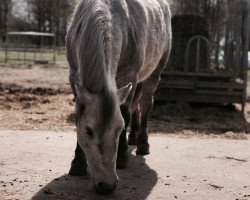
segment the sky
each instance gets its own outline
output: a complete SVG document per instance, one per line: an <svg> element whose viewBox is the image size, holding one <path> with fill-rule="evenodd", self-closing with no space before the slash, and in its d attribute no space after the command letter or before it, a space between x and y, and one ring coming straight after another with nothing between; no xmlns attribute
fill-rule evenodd
<svg viewBox="0 0 250 200"><path fill-rule="evenodd" d="M13 15L14 15L18 17L26 17L28 14L27 8L27 4L25 0L13 0L13 6L12 11Z"/></svg>

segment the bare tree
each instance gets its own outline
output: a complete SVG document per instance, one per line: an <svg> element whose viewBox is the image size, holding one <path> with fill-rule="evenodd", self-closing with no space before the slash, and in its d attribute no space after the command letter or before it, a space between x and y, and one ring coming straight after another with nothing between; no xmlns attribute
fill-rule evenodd
<svg viewBox="0 0 250 200"><path fill-rule="evenodd" d="M64 37L66 33L66 28L68 19L71 13L74 2L75 1L69 0L28 0L28 4L31 14L31 20L35 30L41 32L54 32L56 35L56 44L59 45L59 44L64 42Z"/></svg>
<svg viewBox="0 0 250 200"><path fill-rule="evenodd" d="M64 43L67 28L67 24L71 15L75 2L71 0L55 0L54 2L53 9L54 11L52 16L54 25L54 30L56 34L56 45L59 45L63 41Z"/></svg>
<svg viewBox="0 0 250 200"><path fill-rule="evenodd" d="M0 36L2 41L4 42L6 41L6 37L7 29L8 18L10 14L11 8L11 4L12 6L11 0L0 0Z"/></svg>

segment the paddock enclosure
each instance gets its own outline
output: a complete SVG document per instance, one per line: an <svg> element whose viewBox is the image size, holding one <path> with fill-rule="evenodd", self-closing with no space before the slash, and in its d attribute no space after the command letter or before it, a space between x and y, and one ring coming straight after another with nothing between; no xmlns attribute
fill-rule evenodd
<svg viewBox="0 0 250 200"><path fill-rule="evenodd" d="M0 64L11 64L16 65L25 64L23 65L32 64L56 64L56 57L55 34L51 33L37 32L28 31L30 32L8 32L7 35L6 40L4 44L0 45Z"/></svg>
<svg viewBox="0 0 250 200"><path fill-rule="evenodd" d="M214 26L215 28L211 31L206 19L201 16L190 14L175 15L172 19L173 35L173 47L169 62L165 70L162 75L162 80L157 91L155 100L160 101L168 101L214 103L240 103L242 106L242 110L244 110L246 98L248 58L249 42L249 27L250 23L249 16L249 5L248 1L230 1L224 5L219 14L219 19Z"/></svg>

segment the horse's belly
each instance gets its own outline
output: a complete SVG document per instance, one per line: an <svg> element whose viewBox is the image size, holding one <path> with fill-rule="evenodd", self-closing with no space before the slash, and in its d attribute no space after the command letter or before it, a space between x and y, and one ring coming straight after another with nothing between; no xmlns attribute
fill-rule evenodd
<svg viewBox="0 0 250 200"><path fill-rule="evenodd" d="M157 66L148 65L144 65L144 66L141 70L138 77L138 82L142 82L150 76L156 68Z"/></svg>
<svg viewBox="0 0 250 200"><path fill-rule="evenodd" d="M143 66L142 66L138 76L138 82L142 82L148 78L153 72L157 67L160 60L162 56L162 52L157 51L156 53L155 51L153 56L152 53L152 52L148 54L145 56L145 58ZM150 54L152 55L148 55Z"/></svg>

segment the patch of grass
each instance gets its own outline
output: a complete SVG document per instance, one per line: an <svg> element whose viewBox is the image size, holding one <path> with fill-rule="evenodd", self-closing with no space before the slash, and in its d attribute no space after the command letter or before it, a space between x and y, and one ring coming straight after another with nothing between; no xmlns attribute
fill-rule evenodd
<svg viewBox="0 0 250 200"><path fill-rule="evenodd" d="M39 61L39 60L43 61L44 60L49 61L49 63L53 63L54 59L54 51L52 50L47 50L49 51L37 52L35 53L31 51L24 52L26 51L9 51L8 54L8 61L9 62L5 63L5 53L4 51L0 51L0 64L5 64L10 66L27 65L32 65L36 62L33 60ZM63 65L67 64L67 61L65 53L60 53L56 51L56 55L55 53L56 58L56 62L55 64ZM12 60L14 59L20 59L18 60ZM26 62L25 60L26 58Z"/></svg>

